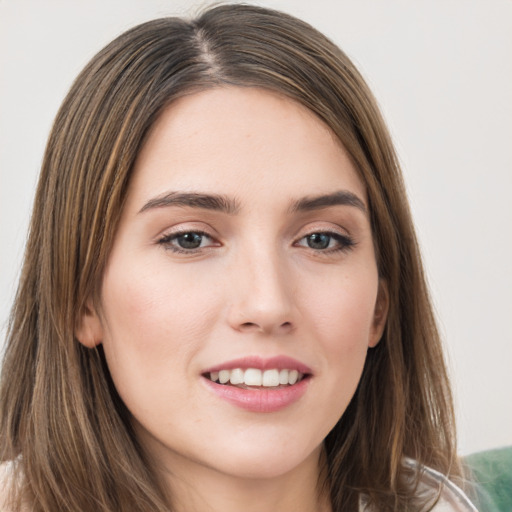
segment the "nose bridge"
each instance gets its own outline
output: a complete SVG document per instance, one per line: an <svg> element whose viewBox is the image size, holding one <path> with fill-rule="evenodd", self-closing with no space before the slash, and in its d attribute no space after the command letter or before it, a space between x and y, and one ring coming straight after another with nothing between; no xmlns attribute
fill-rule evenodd
<svg viewBox="0 0 512 512"><path fill-rule="evenodd" d="M293 324L293 286L287 262L279 247L273 247L269 244L255 244L243 251L237 256L235 278L233 284L232 306L230 318L233 327L239 330L253 330L270 333L274 333L289 330Z"/></svg>

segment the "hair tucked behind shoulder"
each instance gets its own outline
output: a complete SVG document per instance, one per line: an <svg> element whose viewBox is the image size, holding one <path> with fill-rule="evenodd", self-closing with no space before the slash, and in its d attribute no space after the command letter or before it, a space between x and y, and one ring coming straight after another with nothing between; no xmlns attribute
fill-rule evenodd
<svg viewBox="0 0 512 512"><path fill-rule="evenodd" d="M168 511L171 500L164 491L131 428L129 415L112 384L101 348L86 349L74 338L75 325L89 297L98 298L99 287L116 230L134 162L146 135L163 109L176 99L199 90L226 85L263 88L284 95L307 107L328 125L348 151L367 189L379 274L388 283L390 308L385 334L377 347L370 349L360 384L346 412L325 440L326 467L334 511L356 511L360 492L366 494L380 511L406 510L415 494L403 458L408 457L455 478L460 473L456 456L452 399L443 356L397 158L387 130L373 96L357 70L344 53L308 24L280 12L243 5L226 5L207 10L195 20L165 18L147 22L124 33L96 55L77 78L58 113L48 141L38 185L22 273L10 321L1 381L0 442L2 460L12 460L23 480L17 488L31 511Z"/></svg>

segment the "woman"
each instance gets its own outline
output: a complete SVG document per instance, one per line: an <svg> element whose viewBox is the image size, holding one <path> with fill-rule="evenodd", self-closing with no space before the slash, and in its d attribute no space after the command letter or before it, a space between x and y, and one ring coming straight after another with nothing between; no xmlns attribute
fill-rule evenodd
<svg viewBox="0 0 512 512"><path fill-rule="evenodd" d="M222 6L207 11L196 20L160 19L138 26L119 37L98 54L79 75L56 118L43 163L22 276L10 324L1 387L2 452L7 509L47 511L289 510L300 511L410 510L472 510L465 497L448 479L461 478L456 453L450 390L400 173L390 139L371 93L349 59L327 39L303 22L278 12L247 6Z"/></svg>

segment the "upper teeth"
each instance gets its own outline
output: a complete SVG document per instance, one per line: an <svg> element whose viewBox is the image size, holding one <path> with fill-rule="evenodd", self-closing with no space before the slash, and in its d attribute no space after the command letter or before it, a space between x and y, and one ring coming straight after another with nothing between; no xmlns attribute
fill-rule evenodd
<svg viewBox="0 0 512 512"><path fill-rule="evenodd" d="M275 387L281 385L293 385L304 376L296 370L292 370L284 369L280 370L276 369L271 369L263 371L259 369L251 368L244 370L240 368L236 368L231 370L221 370L218 372L210 372L209 377L214 382L218 381L222 384L228 383L235 385L244 384L248 386L254 386Z"/></svg>

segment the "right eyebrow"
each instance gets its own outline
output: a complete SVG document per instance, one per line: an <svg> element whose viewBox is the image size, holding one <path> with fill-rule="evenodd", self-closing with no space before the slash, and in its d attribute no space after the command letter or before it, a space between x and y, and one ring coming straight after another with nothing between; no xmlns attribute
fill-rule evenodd
<svg viewBox="0 0 512 512"><path fill-rule="evenodd" d="M367 216L368 211L363 200L355 194L347 190L340 190L332 193L315 196L308 196L300 199L294 203L291 208L291 211L311 211L326 208L333 206L342 205L354 207L362 211Z"/></svg>
<svg viewBox="0 0 512 512"><path fill-rule="evenodd" d="M236 200L223 195L188 192L177 192L171 191L155 197L146 202L139 212L140 213L153 209L174 206L189 207L217 211L232 215L236 214L240 210L240 206Z"/></svg>

